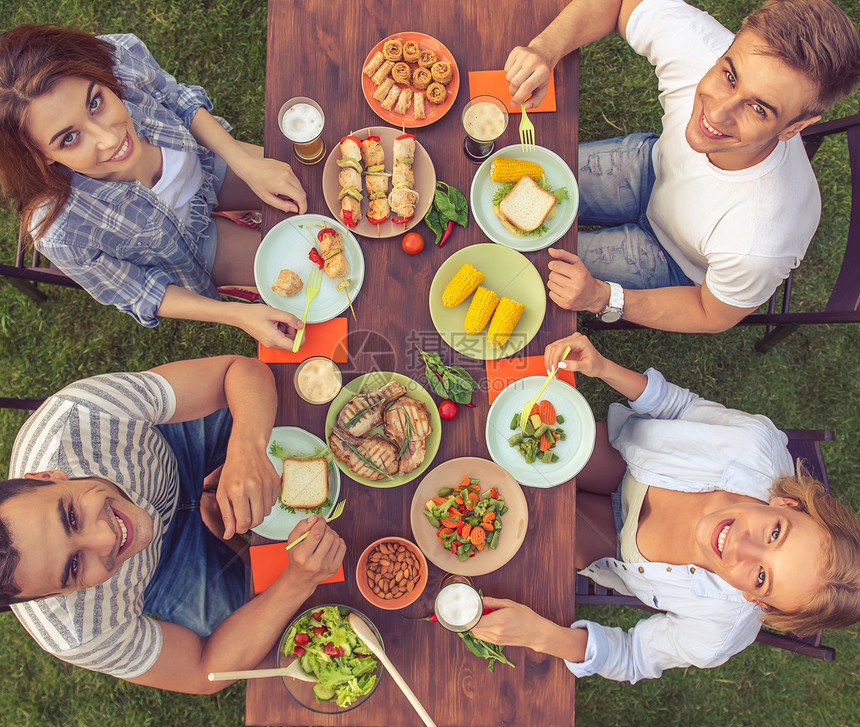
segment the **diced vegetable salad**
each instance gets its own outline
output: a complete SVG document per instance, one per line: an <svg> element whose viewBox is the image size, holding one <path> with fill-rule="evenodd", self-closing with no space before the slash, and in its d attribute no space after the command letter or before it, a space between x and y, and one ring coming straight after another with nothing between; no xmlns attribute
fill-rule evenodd
<svg viewBox="0 0 860 727"><path fill-rule="evenodd" d="M525 423L520 422L521 413L517 412L513 416L510 426L510 430L519 430L507 440L511 447L516 447L529 465L538 461L548 464L559 461L559 456L553 450L558 442L565 438L565 432L558 426L564 422L563 416L557 415L553 404L547 400L543 400L533 406L529 417Z"/></svg>
<svg viewBox="0 0 860 727"><path fill-rule="evenodd" d="M355 633L348 620L349 611L335 606L324 606L298 620L289 631L283 645L284 655L296 654L303 671L316 677L318 681L312 689L318 701L328 701L335 697L339 707L348 707L355 699L372 691L376 681L377 660Z"/></svg>
<svg viewBox="0 0 860 727"><path fill-rule="evenodd" d="M497 547L502 527L501 517L508 510L503 496L493 487L482 494L478 480L465 476L457 487L439 489L437 497L427 501L424 513L433 527L437 528L437 537L445 549L458 556L460 561L465 561L487 547L493 549Z"/></svg>

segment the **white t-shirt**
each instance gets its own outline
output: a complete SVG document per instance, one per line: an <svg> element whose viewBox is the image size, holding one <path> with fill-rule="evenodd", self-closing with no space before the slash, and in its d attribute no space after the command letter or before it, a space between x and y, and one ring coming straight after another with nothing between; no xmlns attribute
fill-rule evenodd
<svg viewBox="0 0 860 727"><path fill-rule="evenodd" d="M735 171L721 170L710 162L705 154L694 151L685 140L685 129L692 113L695 90L700 80L732 43L734 35L709 15L678 0L645 0L631 13L625 34L633 50L647 57L656 68L663 112L663 133L652 150L656 179L646 214L661 244L691 280L698 284L704 283L721 302L738 307L755 307L766 301L790 270L798 266L817 227L821 208L818 185L798 134L787 142L780 141L768 157L751 168Z"/></svg>
<svg viewBox="0 0 860 727"><path fill-rule="evenodd" d="M127 679L141 675L153 666L162 648L162 632L158 622L142 614L143 595L159 561L162 539L174 514L180 487L174 454L154 425L168 421L176 410L175 392L163 377L152 372L107 374L73 383L51 397L27 421L15 439L10 466L10 477L23 477L25 473L59 469L74 477L102 477L119 486L134 504L145 510L153 519L154 535L151 545L122 564L114 576L102 584L72 594L12 605L16 617L43 649L68 663Z"/></svg>
<svg viewBox="0 0 860 727"><path fill-rule="evenodd" d="M203 170L198 156L194 153L164 147L160 147L162 156L162 174L157 183L152 187L152 191L167 204L172 207L179 218L188 226L191 222L191 202L203 184Z"/></svg>

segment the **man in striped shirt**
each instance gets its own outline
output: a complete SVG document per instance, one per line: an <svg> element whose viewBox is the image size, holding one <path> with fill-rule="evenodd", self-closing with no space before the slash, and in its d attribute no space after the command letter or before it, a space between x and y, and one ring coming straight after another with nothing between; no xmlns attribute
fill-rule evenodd
<svg viewBox="0 0 860 727"><path fill-rule="evenodd" d="M276 393L270 370L255 360L232 355L167 364L146 372L102 375L74 383L48 399L21 429L14 445L9 475L19 478L0 483L0 603L11 603L17 617L42 648L70 663L146 685L190 693L210 693L227 684L208 682L208 672L253 668L275 644L295 611L340 565L346 548L343 542L318 515L298 524L290 539L310 530L310 535L291 552L290 565L272 586L245 605L242 563L204 524L200 510L206 477L223 465L213 493L227 539L260 523L277 498L281 482L265 453L275 416Z"/></svg>

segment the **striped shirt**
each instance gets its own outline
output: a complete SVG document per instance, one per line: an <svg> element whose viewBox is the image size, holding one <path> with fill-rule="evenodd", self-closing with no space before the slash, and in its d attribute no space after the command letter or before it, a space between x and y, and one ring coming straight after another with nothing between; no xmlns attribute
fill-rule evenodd
<svg viewBox="0 0 860 727"><path fill-rule="evenodd" d="M151 545L126 561L107 582L72 594L12 605L15 615L42 648L69 663L122 678L133 678L152 668L162 648L162 633L158 622L142 614L143 593L159 562L161 542L176 509L179 484L175 457L154 425L168 421L177 409L174 391L163 377L151 372L102 375L73 383L51 397L29 418L15 439L10 467L10 477L23 477L25 473L59 469L74 477L100 477L118 485L134 504L146 511L153 519L154 533Z"/></svg>
<svg viewBox="0 0 860 727"><path fill-rule="evenodd" d="M72 173L70 197L54 224L35 243L36 248L101 303L114 305L149 328L158 324L157 312L169 283L212 298L219 298L202 252L209 242L211 213L217 204L214 153L198 144L189 130L193 117L201 107L211 111L213 105L202 87L177 83L174 77L162 70L141 40L133 35L109 35L101 37L115 46L114 74L122 85L125 104L138 134L156 146L197 153L203 169L203 184L191 201L191 222L186 225L166 202L140 182L110 182ZM46 213L37 211L33 224L38 224ZM218 119L229 131L230 125Z"/></svg>

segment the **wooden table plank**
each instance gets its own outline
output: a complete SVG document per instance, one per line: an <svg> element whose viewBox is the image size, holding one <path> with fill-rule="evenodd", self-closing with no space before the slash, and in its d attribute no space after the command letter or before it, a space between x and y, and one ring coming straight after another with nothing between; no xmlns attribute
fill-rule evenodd
<svg viewBox="0 0 860 727"><path fill-rule="evenodd" d="M293 96L310 96L320 103L327 117L324 137L331 150L348 131L385 123L364 102L359 79L365 55L378 40L399 31L418 30L439 39L453 52L461 75L460 95L445 118L414 132L433 160L438 178L468 193L477 167L463 155L460 115L469 97L468 70L501 69L512 45L527 42L552 19L564 3L539 0L526 6L511 0L425 4L384 2L331 3L320 0L270 0L266 89L266 154L290 162L308 193L310 212L329 215L321 190L322 163L306 168L294 161L291 144L278 132L276 115L282 103ZM517 668L499 667L490 675L484 662L471 655L456 636L436 625L403 618L428 615L443 572L432 565L426 592L412 607L387 613L368 605L355 586L355 563L362 550L378 536L398 535L412 539L408 511L417 481L394 489L371 489L342 477L342 496L348 498L347 510L335 526L349 547L345 560L346 583L319 587L307 606L331 601L353 605L371 618L382 633L388 654L438 725L554 725L574 724L574 680L562 661L510 646L506 651ZM441 251L424 225L417 226L427 242L423 253L409 257L400 248L400 238L377 240L359 237L367 263L364 285L355 302L358 325L349 318L349 362L341 366L345 381L372 370L398 371L423 382L423 370L412 344L440 352L446 362L463 364L476 379L486 386L484 364L456 353L441 341L432 324L426 300L434 273L449 255L470 244L488 241L472 218L467 229L458 228ZM503 570L474 579L486 594L523 601L543 615L563 624L573 622L574 484L570 482L548 490L524 488L530 512L529 530L521 550ZM365 706L339 716L317 715L295 704L278 679L248 680L246 718L247 724L407 726L419 721L391 679L387 676ZM557 152L576 169L578 110L578 55L572 55L556 68L557 113L533 115L537 142ZM489 403L485 392L477 392L475 409L464 409L454 422L443 422L442 442L433 466L459 456L489 457L483 433ZM323 437L326 408L305 404L291 386L295 365L273 365L281 394L277 423L299 426ZM523 353L538 356L549 343L575 329L575 318L549 304L544 325ZM516 144L519 116L515 114L499 145ZM547 280L547 251L526 254ZM284 217L270 208L263 217L266 230ZM556 244L575 250L575 228ZM263 664L274 664L274 652Z"/></svg>

